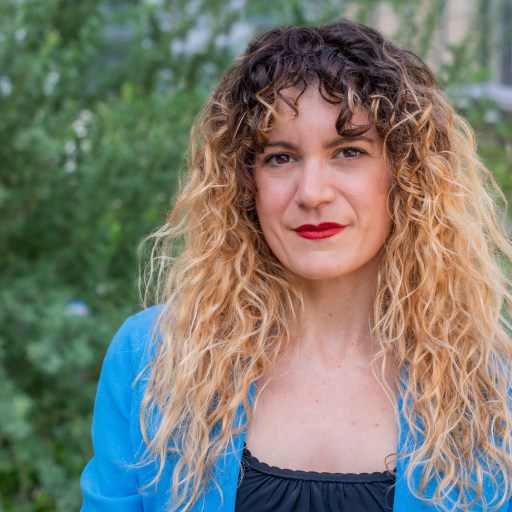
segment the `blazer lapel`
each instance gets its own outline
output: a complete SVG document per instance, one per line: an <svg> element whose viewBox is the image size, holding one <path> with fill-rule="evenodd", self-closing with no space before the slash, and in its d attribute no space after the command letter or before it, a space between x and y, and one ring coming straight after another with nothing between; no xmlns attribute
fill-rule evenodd
<svg viewBox="0 0 512 512"><path fill-rule="evenodd" d="M394 501L393 512L416 512L427 511L432 512L441 510L440 508L429 505L412 494L407 483L406 474L410 461L410 457L399 457L397 461L395 494ZM398 453L406 453L412 451L413 447L407 442L410 431L409 424L406 419L404 413L404 405L401 394L399 394L398 401L398 407L400 418L400 432L398 446ZM491 500L495 492L496 487L491 478L485 478L483 488L483 495L487 498ZM414 488L418 488L421 478L421 468L416 468L412 475L412 484ZM437 484L436 481L429 481L425 490L425 496L434 496ZM512 500L497 509L492 509L498 512L512 512ZM484 508L480 502L471 507L471 512L483 512L489 510L489 507ZM462 508L447 508L452 512L463 512ZM456 495L453 493L449 495L453 499ZM446 504L450 507L448 500ZM417 440L421 443L421 438Z"/></svg>
<svg viewBox="0 0 512 512"><path fill-rule="evenodd" d="M239 474L246 434L246 428L244 428L238 436L233 437L232 445L228 449L225 454L215 465L212 471L218 486L210 485L210 487L203 497L196 504L191 512L233 512L235 509ZM239 405L235 427L236 428L246 423L246 416L242 404ZM248 399L250 408L252 406L256 388L256 382L253 382L250 389ZM222 489L222 497L218 490Z"/></svg>

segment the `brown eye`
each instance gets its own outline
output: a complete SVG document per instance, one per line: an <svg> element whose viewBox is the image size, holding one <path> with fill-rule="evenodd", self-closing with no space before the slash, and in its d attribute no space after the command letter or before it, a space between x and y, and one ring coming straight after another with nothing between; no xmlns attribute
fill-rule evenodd
<svg viewBox="0 0 512 512"><path fill-rule="evenodd" d="M295 161L294 158L289 155L279 153L281 154L275 154L271 155L267 158L266 158L265 162L271 166L279 166L287 164L292 162Z"/></svg>
<svg viewBox="0 0 512 512"><path fill-rule="evenodd" d="M354 147L347 147L349 148L344 148L340 150L337 154L338 158L345 159L354 159L359 157L364 154L364 151Z"/></svg>
<svg viewBox="0 0 512 512"><path fill-rule="evenodd" d="M275 162L278 164L284 164L289 162L289 157L286 155L277 155L275 158Z"/></svg>

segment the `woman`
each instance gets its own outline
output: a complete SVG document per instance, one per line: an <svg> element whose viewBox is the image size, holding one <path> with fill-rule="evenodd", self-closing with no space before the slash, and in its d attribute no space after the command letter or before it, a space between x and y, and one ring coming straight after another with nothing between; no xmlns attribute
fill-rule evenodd
<svg viewBox="0 0 512 512"><path fill-rule="evenodd" d="M328 511L511 510L512 418L509 399L512 353L504 315L510 310L510 287L502 270L512 253L492 200L497 194L490 174L476 156L471 131L446 102L427 66L415 55L386 40L374 29L344 21L319 27L274 29L258 37L228 70L205 107L192 138L189 172L166 225L157 232L151 267L161 305L133 316L121 328L107 354L98 390L93 431L95 454L82 476L83 510Z"/></svg>

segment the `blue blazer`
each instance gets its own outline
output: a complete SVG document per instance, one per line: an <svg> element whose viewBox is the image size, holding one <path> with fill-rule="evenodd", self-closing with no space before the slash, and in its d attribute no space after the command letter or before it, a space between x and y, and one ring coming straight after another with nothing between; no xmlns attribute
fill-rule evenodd
<svg viewBox="0 0 512 512"><path fill-rule="evenodd" d="M94 412L92 431L94 455L85 468L81 478L83 499L82 512L166 512L170 495L168 487L176 460L169 458L159 484L141 492L140 489L151 481L157 468L153 465L139 466L135 465L142 452L144 445L139 423L139 412L147 379L143 378L134 383L135 379L150 360L152 326L159 308L153 307L128 318L116 335L107 353L99 382ZM213 484L194 508L193 512L234 512L240 464L245 436L244 432L234 439L234 450L227 452L214 468L215 477L222 490L223 500ZM404 478L408 459L398 459L393 512L415 512L440 510L426 504L412 495ZM398 442L398 451L404 450L404 437L407 431L407 424L402 416L401 421L402 438ZM490 482L486 482L483 494L492 497L494 488ZM512 512L512 500L500 508L498 512ZM435 482L430 482L426 491L428 495L433 495L436 487ZM474 505L472 511L484 511L482 505ZM414 476L414 483L419 483L419 470Z"/></svg>

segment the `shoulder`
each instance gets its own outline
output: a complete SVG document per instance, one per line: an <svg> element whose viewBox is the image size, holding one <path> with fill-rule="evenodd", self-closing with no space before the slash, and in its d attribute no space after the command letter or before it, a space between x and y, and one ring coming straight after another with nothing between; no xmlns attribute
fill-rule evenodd
<svg viewBox="0 0 512 512"><path fill-rule="evenodd" d="M117 422L117 430L121 432L125 425L131 424L134 430L137 431L139 410L147 379L151 362L154 356L158 342L158 320L163 309L161 305L144 310L127 318L115 335L108 349L104 359L97 391L94 414L93 435L95 430L101 437L113 422Z"/></svg>
<svg viewBox="0 0 512 512"><path fill-rule="evenodd" d="M138 466L144 447L144 441L140 427L140 409L145 383L140 373L147 368L158 342L158 319L163 309L162 305L147 309L127 318L115 335L108 349L103 365L97 391L92 428L94 455L83 471L81 482L83 497L82 511L144 510L165 510L164 506L156 506L157 501L165 504L168 496L164 493L157 493L152 497L141 496L138 490L142 485L151 481L154 476L152 467L144 468Z"/></svg>
<svg viewBox="0 0 512 512"><path fill-rule="evenodd" d="M163 305L157 305L141 311L127 318L116 333L108 349L103 366L103 372L129 374L133 379L145 368L152 358L159 338L158 333L158 320L163 310Z"/></svg>

